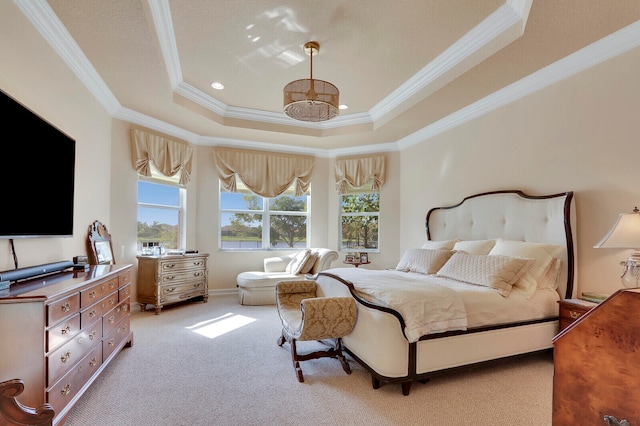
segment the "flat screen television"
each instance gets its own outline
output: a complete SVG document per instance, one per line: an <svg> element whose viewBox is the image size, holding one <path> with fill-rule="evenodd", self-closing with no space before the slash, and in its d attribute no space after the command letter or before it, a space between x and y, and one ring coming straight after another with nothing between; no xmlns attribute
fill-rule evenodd
<svg viewBox="0 0 640 426"><path fill-rule="evenodd" d="M1 191L0 238L6 239L21 238L68 237L73 236L75 159L75 140L50 124L4 92L0 91L0 118L5 135L1 151L3 183Z"/></svg>

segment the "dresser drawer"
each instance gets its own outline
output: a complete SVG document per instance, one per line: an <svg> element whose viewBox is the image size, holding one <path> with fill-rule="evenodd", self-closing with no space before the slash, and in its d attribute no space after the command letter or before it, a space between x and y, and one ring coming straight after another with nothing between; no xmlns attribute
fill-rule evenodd
<svg viewBox="0 0 640 426"><path fill-rule="evenodd" d="M47 390L47 400L53 407L56 412L60 412L67 404L71 402L78 392L93 375L95 374L102 364L102 345L96 345L86 357L85 357L57 382Z"/></svg>
<svg viewBox="0 0 640 426"><path fill-rule="evenodd" d="M159 287L160 299L162 303L168 303L178 301L199 295L205 293L205 281L201 280L199 281L186 283L173 285L163 285Z"/></svg>
<svg viewBox="0 0 640 426"><path fill-rule="evenodd" d="M78 333L66 343L47 355L47 384L53 383L60 377L70 370L78 361L88 353L99 339L101 334L98 330L86 329Z"/></svg>
<svg viewBox="0 0 640 426"><path fill-rule="evenodd" d="M131 296L131 288L130 284L128 284L123 287L119 289L119 301L122 301Z"/></svg>
<svg viewBox="0 0 640 426"><path fill-rule="evenodd" d="M110 333L111 334L106 335L102 342L102 347L103 359L106 361L113 352L128 336L130 332L130 316L125 316L115 327Z"/></svg>
<svg viewBox="0 0 640 426"><path fill-rule="evenodd" d="M193 270L183 271L180 270L164 273L161 276L161 285L176 283L187 281L191 281L195 280L204 279L206 273L205 269L201 269L197 270Z"/></svg>
<svg viewBox="0 0 640 426"><path fill-rule="evenodd" d="M130 278L131 272L128 270L120 275L119 278L119 287L121 287L125 285L130 283Z"/></svg>
<svg viewBox="0 0 640 426"><path fill-rule="evenodd" d="M118 292L114 292L105 298L91 306L81 312L81 325L92 323L97 319L101 317L107 312L115 307L118 303Z"/></svg>
<svg viewBox="0 0 640 426"><path fill-rule="evenodd" d="M97 284L93 286L81 291L81 307L84 308L88 307L94 304L107 295L115 291L119 288L119 281L118 276L114 278Z"/></svg>
<svg viewBox="0 0 640 426"><path fill-rule="evenodd" d="M77 292L73 294L60 300L47 305L47 322L46 326L51 326L71 316L80 310L80 296Z"/></svg>
<svg viewBox="0 0 640 426"><path fill-rule="evenodd" d="M115 307L106 313L103 318L103 335L106 336L110 331L114 329L119 322L126 316L129 316L130 312L130 299L126 299L121 302Z"/></svg>
<svg viewBox="0 0 640 426"><path fill-rule="evenodd" d="M80 314L76 313L71 317L53 326L46 331L46 336L47 344L46 351L48 352L67 341L80 330Z"/></svg>
<svg viewBox="0 0 640 426"><path fill-rule="evenodd" d="M202 258L197 258L193 259L187 258L178 258L174 260L162 260L160 263L160 268L161 274L178 272L187 271L204 270L206 266L206 259Z"/></svg>

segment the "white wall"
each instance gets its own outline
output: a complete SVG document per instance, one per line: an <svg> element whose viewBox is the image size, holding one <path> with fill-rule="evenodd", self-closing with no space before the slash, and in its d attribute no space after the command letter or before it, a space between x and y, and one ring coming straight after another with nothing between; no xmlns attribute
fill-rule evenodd
<svg viewBox="0 0 640 426"><path fill-rule="evenodd" d="M577 217L578 290L612 293L621 287L619 260L625 260L631 250L594 249L593 247L613 224L619 212L629 212L640 203L640 168L638 162L640 158L640 86L637 82L640 71L640 49L636 49L611 60L413 147L401 152L401 250L421 244L424 234L424 217L430 207L454 204L466 196L487 191L506 189L519 189L534 196L569 191L575 192Z"/></svg>
<svg viewBox="0 0 640 426"><path fill-rule="evenodd" d="M89 225L96 219L109 223L111 219L110 211L111 171L111 130L112 121L110 116L35 30L32 25L12 3L2 6L0 17L0 56L2 63L0 70L0 88L61 130L76 140L74 238L55 238L15 239L14 244L19 268L64 260L71 260L73 256L86 253L85 243ZM4 143L29 143L29 129L20 128L18 123L4 123L5 129ZM8 240L0 240L0 270L4 271L15 268ZM47 210L56 206L43 206L42 211L32 212L35 220L47 220ZM2 208L20 208L11 204L10 200L4 200ZM5 175L2 185L11 185L10 177ZM7 157L2 161L11 161Z"/></svg>

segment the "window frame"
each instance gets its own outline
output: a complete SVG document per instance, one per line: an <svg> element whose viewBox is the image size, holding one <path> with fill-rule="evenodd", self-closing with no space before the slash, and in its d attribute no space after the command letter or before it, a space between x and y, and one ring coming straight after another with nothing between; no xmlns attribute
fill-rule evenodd
<svg viewBox="0 0 640 426"><path fill-rule="evenodd" d="M353 252L380 253L380 209L381 195L379 190L375 190L368 188L364 188L356 189L348 185L346 194L338 194L338 246L340 251ZM358 248L360 247L349 248L342 244L345 239L343 232L343 216L350 216L354 217L361 216L375 216L377 219L377 229L376 248ZM342 211L343 197L350 196L364 195L365 194L377 194L378 198L378 210L375 212L348 212L346 213Z"/></svg>
<svg viewBox="0 0 640 426"><path fill-rule="evenodd" d="M140 195L137 191L137 210L144 208L177 211L178 215L178 227L177 250L184 250L186 246L186 215L187 193L186 187L178 183L179 179L179 174L173 177L166 177L152 169L152 177L138 175L138 181L142 181L154 184L175 187L178 189L178 206L140 202ZM136 248L138 255L142 254L142 247L136 235ZM140 222L137 217L136 223Z"/></svg>
<svg viewBox="0 0 640 426"><path fill-rule="evenodd" d="M223 188L222 181L219 181L219 188L218 209L219 213L218 230L218 250L223 251L288 251L301 250L306 248L310 248L311 226L311 189L304 194L306 197L306 211L282 211L270 209L270 200L278 197L263 197L250 191L238 178L236 186L238 194L245 194L257 197L262 201L262 210L234 209L223 208L222 197L223 193L231 193ZM223 214L257 214L262 215L262 234L261 247L252 248L242 247L237 248L223 247L222 231L223 225ZM271 227L271 216L306 216L306 226L305 247L272 247L270 231ZM293 196L295 183L293 183L282 195L289 195Z"/></svg>

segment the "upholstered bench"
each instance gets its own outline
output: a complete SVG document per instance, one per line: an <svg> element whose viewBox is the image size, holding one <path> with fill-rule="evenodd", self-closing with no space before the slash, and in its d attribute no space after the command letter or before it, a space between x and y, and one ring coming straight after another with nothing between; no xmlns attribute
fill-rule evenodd
<svg viewBox="0 0 640 426"><path fill-rule="evenodd" d="M331 263L339 258L336 251L325 248L313 248L283 256L264 258L264 271L249 271L238 274L237 281L240 305L267 305L276 304L276 284L281 281L304 280L305 274L314 274L329 268Z"/></svg>

